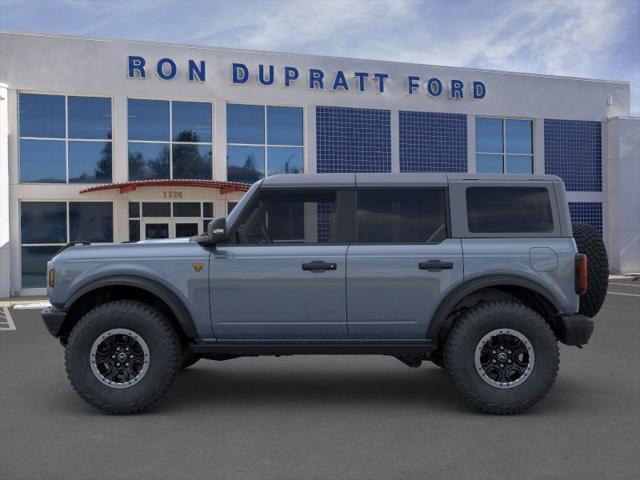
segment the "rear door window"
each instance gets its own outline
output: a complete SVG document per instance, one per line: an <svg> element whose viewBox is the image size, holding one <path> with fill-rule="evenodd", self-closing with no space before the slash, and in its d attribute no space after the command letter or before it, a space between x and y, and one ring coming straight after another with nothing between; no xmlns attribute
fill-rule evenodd
<svg viewBox="0 0 640 480"><path fill-rule="evenodd" d="M357 190L357 211L356 215L357 233L357 242L361 244L392 243L439 243L447 237L446 219L445 190L440 188L422 189L409 189L373 188Z"/></svg>
<svg viewBox="0 0 640 480"><path fill-rule="evenodd" d="M547 233L554 231L553 217L549 194L547 189L543 187L468 187L466 191L466 199L468 223L470 233Z"/></svg>

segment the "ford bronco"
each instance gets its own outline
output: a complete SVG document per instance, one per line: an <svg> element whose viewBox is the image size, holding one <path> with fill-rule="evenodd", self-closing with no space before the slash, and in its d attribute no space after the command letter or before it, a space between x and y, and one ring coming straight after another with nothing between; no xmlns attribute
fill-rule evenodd
<svg viewBox="0 0 640 480"><path fill-rule="evenodd" d="M255 183L227 218L212 220L205 235L190 238L119 244L68 244L48 264L48 293L52 307L42 313L47 328L65 347L66 370L72 386L86 402L104 411L121 414L141 412L165 395L179 371L202 359L225 360L246 356L308 354L380 354L395 357L412 368L427 360L445 369L452 383L466 400L488 413L511 414L525 410L543 398L552 387L559 369L559 342L580 347L588 342L593 330L593 320L606 296L608 270L606 250L598 233L588 224L571 225L564 185L556 176L494 176L459 174L308 174L271 176Z"/></svg>

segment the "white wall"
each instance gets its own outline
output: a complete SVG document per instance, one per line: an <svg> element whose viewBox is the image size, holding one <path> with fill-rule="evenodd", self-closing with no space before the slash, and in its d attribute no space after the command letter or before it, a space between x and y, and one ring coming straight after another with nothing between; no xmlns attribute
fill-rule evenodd
<svg viewBox="0 0 640 480"><path fill-rule="evenodd" d="M9 122L8 115L8 98L7 86L4 84L0 84L0 298L9 297L10 291L10 217L9 174L8 141L8 126Z"/></svg>

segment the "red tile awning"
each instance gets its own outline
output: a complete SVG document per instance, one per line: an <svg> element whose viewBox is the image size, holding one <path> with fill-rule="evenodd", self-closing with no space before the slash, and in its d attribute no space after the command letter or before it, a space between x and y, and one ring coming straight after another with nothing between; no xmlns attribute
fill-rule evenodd
<svg viewBox="0 0 640 480"><path fill-rule="evenodd" d="M210 180L187 179L165 180L144 180L116 183L97 185L83 189L78 193L87 193L107 190L118 189L123 193L134 191L138 188L145 187L189 187L212 188L218 189L221 194L225 194L235 192L247 192L252 185L244 183Z"/></svg>

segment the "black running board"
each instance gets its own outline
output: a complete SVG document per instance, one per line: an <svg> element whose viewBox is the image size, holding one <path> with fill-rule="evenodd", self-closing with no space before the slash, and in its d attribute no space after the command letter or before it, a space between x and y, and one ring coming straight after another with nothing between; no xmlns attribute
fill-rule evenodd
<svg viewBox="0 0 640 480"><path fill-rule="evenodd" d="M353 343L297 342L273 343L258 342L250 343L228 342L206 343L195 343L190 346L194 353L206 355L254 356L289 355L305 354L310 355L395 355L430 355L437 347L431 342L405 342L371 343L357 342Z"/></svg>

